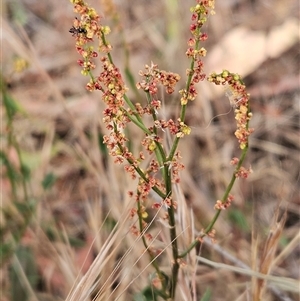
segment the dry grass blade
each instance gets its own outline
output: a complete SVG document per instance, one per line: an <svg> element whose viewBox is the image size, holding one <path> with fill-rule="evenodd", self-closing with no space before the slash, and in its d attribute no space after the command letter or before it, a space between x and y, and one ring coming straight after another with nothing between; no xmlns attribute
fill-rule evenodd
<svg viewBox="0 0 300 301"><path fill-rule="evenodd" d="M252 254L251 258L252 268L251 268L246 264L231 254L226 250L219 245L220 244L215 244L211 242L211 240L206 237L204 240L204 244L209 246L212 249L218 252L224 258L230 262L235 266L243 269L242 274L244 274L244 270L248 271L252 275L252 271L254 271L257 263L258 253L257 240L253 239L252 246ZM280 300L287 301L293 301L283 290L281 290L276 286L271 283L268 283L267 286ZM258 273L257 276L252 277L252 292L255 292L256 282L259 277ZM245 295L243 294L248 294L250 296L251 292L247 289L236 301L245 300ZM291 250L291 246L295 246L295 239L285 248ZM275 259L272 263L279 262ZM283 252L277 257L283 257L280 256ZM278 281L280 278L278 276ZM286 290L289 291L289 289Z"/></svg>
<svg viewBox="0 0 300 301"><path fill-rule="evenodd" d="M105 267L106 262L118 251L118 247L116 246L112 249L116 241L121 241L121 236L123 229L124 224L127 219L121 217L119 221L124 221L121 223L117 223L113 229L111 233L103 245L99 253L92 264L87 272L78 283L75 283L72 289L66 299L66 301L83 301L88 299L91 293L91 289L93 286L99 275L100 271L102 271Z"/></svg>
<svg viewBox="0 0 300 301"><path fill-rule="evenodd" d="M96 301L103 300L102 298L101 300L101 295L104 291L107 286L107 285L111 279L116 279L120 277L120 280L118 280L118 284L115 287L109 294L108 298L112 296L117 290L121 286L126 286L125 279L129 275L126 275L126 270L128 271L127 265L132 267L129 269L132 270L139 261L147 252L147 250L143 250L142 254L135 260L133 264L128 263L125 261L128 256L132 255L132 252L137 243L142 239L142 235L147 231L155 220L156 215L158 215L159 211L158 211L152 220L144 230L141 235L138 236L131 245L131 247L127 249L123 255L116 264L115 268L113 270L107 279L97 293L93 300L98 300ZM153 241L155 241L157 237L158 237L160 233L159 233L154 237ZM121 278L120 276L124 271L124 274ZM150 248L151 247L151 243L150 242L149 247ZM121 265L123 265L123 266L120 270ZM130 235L132 234L128 233L126 234Z"/></svg>
<svg viewBox="0 0 300 301"><path fill-rule="evenodd" d="M138 279L149 266L151 266L152 262L151 260L140 272L139 272L137 276L133 278L130 282L121 293L122 294L119 294L115 300L116 301L122 296L132 283ZM165 246L160 253L153 258L153 261L157 259L160 256L171 246L172 242L171 242ZM181 232L180 232L176 238L176 239L182 235L187 229L185 229Z"/></svg>
<svg viewBox="0 0 300 301"><path fill-rule="evenodd" d="M273 261L270 268L271 269L279 264L293 252L296 247L299 247L300 243L300 232L298 232L298 233L293 239L283 250Z"/></svg>
<svg viewBox="0 0 300 301"><path fill-rule="evenodd" d="M262 274L268 275L270 271L271 266L274 259L280 237L283 230L286 219L286 211L283 216L279 220L279 207L277 207L271 227L268 237L265 243L263 252L261 258L261 260L259 268L259 272ZM261 278L257 280L257 285L255 295L255 300L262 300L263 292L264 294L265 279Z"/></svg>
<svg viewBox="0 0 300 301"><path fill-rule="evenodd" d="M221 263L214 262L202 257L197 256L198 261L208 265L216 268L229 270L239 274L244 275L251 277L256 277L254 278L260 279L264 281L268 281L273 284L280 289L284 290L284 291L300 293L299 283L297 280L285 277L280 277L268 275L257 272L250 269L246 269L237 267L234 266Z"/></svg>
<svg viewBox="0 0 300 301"><path fill-rule="evenodd" d="M110 297L114 294L121 284L124 284L123 281L128 275L125 274L120 280L118 284L111 292L108 297ZM147 249L145 249L142 253L135 261L133 264L132 268L129 270L132 270L142 257L146 254L147 254ZM130 255L130 251L132 251L132 249L135 246L131 246L133 247L129 249L128 249L126 253L122 258L118 264L119 266L123 260L124 260L126 256ZM128 288L131 283L134 283L132 282L131 282L122 290L120 295L118 296L116 300L118 300L121 296ZM119 274L126 269L128 272L128 268L123 267L123 268L119 273ZM135 242L139 241L140 240L142 236L139 236L136 240ZM159 233L158 233L156 237L154 237L154 240L158 237ZM151 246L152 245L149 245L149 249ZM141 275L139 274L137 277L138 277ZM99 293L102 291L100 290L98 293ZM96 300L98 301L98 299L94 299ZM117 270L117 267L116 268ZM145 269L146 271L146 268Z"/></svg>

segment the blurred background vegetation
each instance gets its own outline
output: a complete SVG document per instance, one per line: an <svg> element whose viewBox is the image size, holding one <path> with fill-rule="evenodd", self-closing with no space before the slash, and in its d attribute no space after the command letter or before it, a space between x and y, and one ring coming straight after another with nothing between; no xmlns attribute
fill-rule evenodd
<svg viewBox="0 0 300 301"><path fill-rule="evenodd" d="M127 191L135 187L120 166L114 166L101 140L106 131L102 123L102 106L100 94L87 92L85 88L88 79L80 74L73 37L69 32L75 15L70 1L7 0L2 3L1 70L1 210L0 215L1 255L1 301L14 300L64 300L77 277L85 273L107 239L113 227L129 207ZM250 149L246 164L251 165L254 172L248 180L239 180L234 188L235 202L229 210L223 213L216 226L218 244L226 254L231 254L236 261L231 260L211 245L203 245L202 255L210 260L234 265L240 261L254 269L262 263L265 244L270 230L286 210L286 220L275 248L275 261L270 274L299 280L299 147L299 94L299 2L295 0L231 0L226 1L216 0L216 16L210 16L205 28L209 37L204 46L208 51L205 61L205 73L218 72L225 68L242 75L251 95L253 118L250 126L256 129L250 140ZM179 73L182 78L178 89L183 87L188 63L185 54L189 32L191 0L119 0L89 1L103 17L102 22L111 26L112 32L108 39L114 47L113 54L115 62L123 72L129 87L138 80L137 72L152 61L162 69ZM198 84L199 96L187 109L187 122L193 133L182 140L180 148L186 168L182 174L181 187L183 198L193 213L195 230L199 231L206 226L213 213L213 204L222 194L232 172L229 160L240 153L234 137L235 124L232 109L223 89L214 88L205 82ZM195 274L198 298L206 292L207 300L246 300L247 291L251 291L251 278L226 270L217 270L207 264L198 264ZM107 283L101 300L114 300L134 275L138 275L140 266L134 263L140 254L143 246L138 245L131 249L132 258L123 263L124 283L110 296L111 288L117 286L119 279L115 276ZM115 242L112 253L104 269L99 272L100 288L109 277L119 259L131 245L133 239L124 227L122 246ZM148 273L143 273L121 296L119 300L140 300L137 294L147 283ZM263 300L298 300L298 293L291 289L273 290L268 287ZM173 97L161 95L165 108L165 118L177 117L179 97ZM134 101L143 102L144 96L133 89L128 93ZM132 129L129 135L134 138L131 147L137 151L139 133Z"/></svg>

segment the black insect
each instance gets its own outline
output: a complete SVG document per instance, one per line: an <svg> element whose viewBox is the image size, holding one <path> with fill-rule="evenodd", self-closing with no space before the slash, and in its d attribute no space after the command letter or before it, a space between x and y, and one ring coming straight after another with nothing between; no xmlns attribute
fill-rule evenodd
<svg viewBox="0 0 300 301"><path fill-rule="evenodd" d="M87 32L85 28L79 27L77 28L73 26L72 27L69 31L71 34L72 32L72 36L79 36L79 34L86 34L86 32Z"/></svg>
<svg viewBox="0 0 300 301"><path fill-rule="evenodd" d="M73 36L77 36L78 38L79 34L86 34L87 32L85 28L81 27L76 27L73 25L71 29L68 31L73 34L71 35ZM79 21L77 17L75 17L75 18L77 22L78 24L79 22Z"/></svg>

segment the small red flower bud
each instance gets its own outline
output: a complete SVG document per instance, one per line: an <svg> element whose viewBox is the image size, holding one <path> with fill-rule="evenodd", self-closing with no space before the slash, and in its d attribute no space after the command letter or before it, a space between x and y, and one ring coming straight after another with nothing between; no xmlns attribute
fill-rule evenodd
<svg viewBox="0 0 300 301"><path fill-rule="evenodd" d="M200 35L199 40L202 41L206 41L208 39L208 35L205 33L204 33Z"/></svg>
<svg viewBox="0 0 300 301"><path fill-rule="evenodd" d="M195 24L191 24L190 27L190 31L193 32L197 29L197 25Z"/></svg>

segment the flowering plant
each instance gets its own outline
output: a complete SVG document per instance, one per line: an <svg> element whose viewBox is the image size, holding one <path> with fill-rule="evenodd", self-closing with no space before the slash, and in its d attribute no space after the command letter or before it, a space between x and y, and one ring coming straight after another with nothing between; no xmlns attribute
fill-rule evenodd
<svg viewBox="0 0 300 301"><path fill-rule="evenodd" d="M80 17L74 19L74 23L70 31L76 40L76 49L81 57L77 62L82 68L82 74L91 78L85 87L90 91L100 90L102 99L106 106L103 113L103 121L109 133L104 136L104 142L109 150L109 154L114 158L115 163L124 164L125 170L133 180L138 179L137 191L129 191L130 196L136 200L136 207L130 210L130 216L133 220L136 216L138 222L131 225L132 234L140 237L149 256L149 260L155 270L155 275L152 279L153 294L167 300L175 300L180 267L184 262L185 257L201 242L205 235L214 238L215 232L213 227L221 212L231 204L233 197L230 193L236 178L246 178L252 170L242 167L248 148L248 139L253 130L249 126L251 115L248 95L245 90L245 86L240 76L225 70L219 74L213 73L207 77L203 71L203 59L206 55L206 50L201 45L209 37L202 30L209 14L214 14L214 0L197 0L195 6L191 8L192 15L190 29L191 37L188 41L186 55L190 61L190 65L186 72L186 77L185 87L179 91L179 97L180 113L177 119L160 120L160 110L162 105L157 93L160 85L164 88L167 94L175 94L175 87L181 77L177 74L161 70L153 63L145 66L145 70L140 72L141 79L135 86L146 94L146 104L134 102L126 94L128 90L119 68L114 63L112 53L113 48L107 38L111 28L102 24L102 20L96 11L90 7L82 0L71 0L74 6L74 10ZM215 206L216 213L207 227L183 250L179 247L176 217L177 203L173 195L174 185L180 182L179 172L184 168L178 148L180 140L191 133L191 129L185 122L186 110L189 103L197 98L196 84L206 79L217 85L229 86L230 100L235 109L235 117L237 128L234 134L238 140L242 153L240 158L233 158L231 162L235 167L232 177L221 199L217 200ZM160 249L152 247L153 236L148 232L149 226L147 222L149 202L149 196L152 191L158 196L159 201L151 203L151 207L159 213L163 211L162 219L169 229L169 239L172 251L171 270L168 274L160 268L158 259L164 252ZM143 132L143 138L141 144L144 149L137 154L133 154L128 147L129 138L125 135L125 129L129 124L133 124ZM168 148L164 138L167 132L174 138ZM101 72L97 75L93 74L97 63L101 65ZM149 127L145 122L147 116L151 117L152 123ZM94 41L98 41L97 49L92 45ZM150 158L147 162L146 157Z"/></svg>

